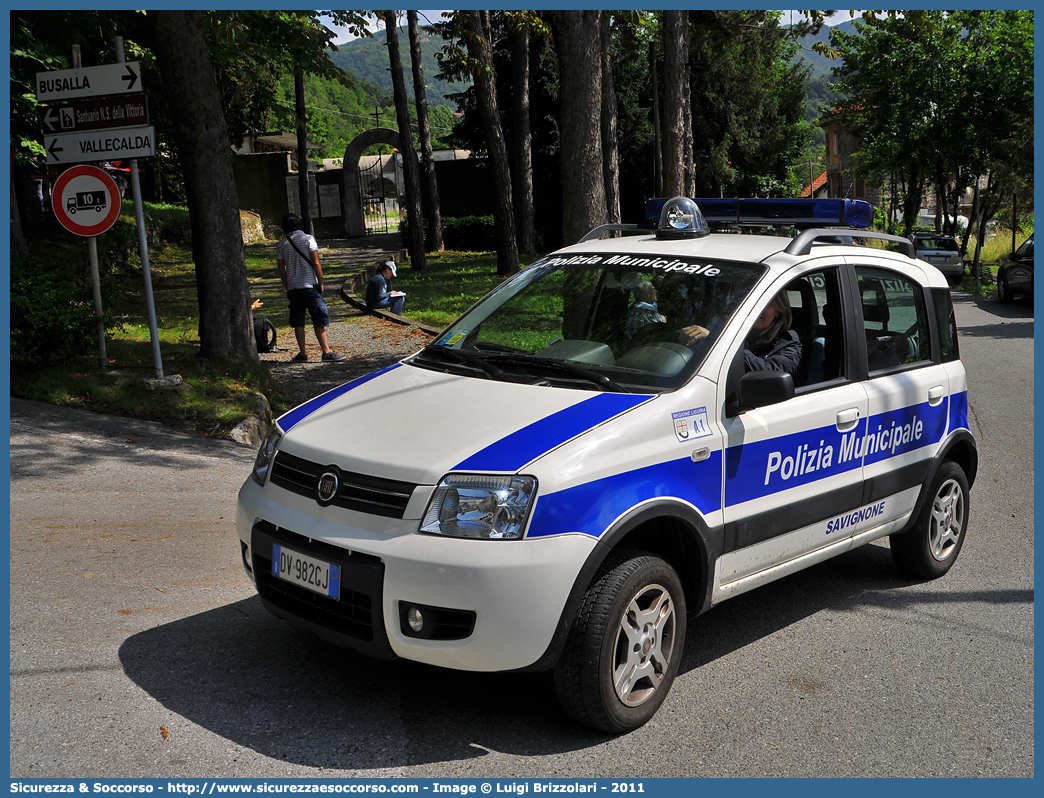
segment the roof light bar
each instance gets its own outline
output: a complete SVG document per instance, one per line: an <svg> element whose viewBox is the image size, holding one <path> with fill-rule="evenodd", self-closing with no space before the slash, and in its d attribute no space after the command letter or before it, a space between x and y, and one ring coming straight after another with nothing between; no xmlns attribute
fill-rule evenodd
<svg viewBox="0 0 1044 798"><path fill-rule="evenodd" d="M873 205L861 200L837 199L737 199L698 198L694 200L707 223L714 225L727 225L789 226L802 227L818 226L871 227L873 220ZM646 206L646 220L654 223L660 220L664 208L669 201L665 199L650 199Z"/></svg>

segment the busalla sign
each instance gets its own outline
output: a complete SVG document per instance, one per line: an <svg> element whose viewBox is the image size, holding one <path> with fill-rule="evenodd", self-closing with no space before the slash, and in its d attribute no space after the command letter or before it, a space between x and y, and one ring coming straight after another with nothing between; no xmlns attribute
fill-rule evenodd
<svg viewBox="0 0 1044 798"><path fill-rule="evenodd" d="M141 90L140 71L139 62L135 61L91 67L36 73L37 99L40 102L61 102L84 97L125 94Z"/></svg>

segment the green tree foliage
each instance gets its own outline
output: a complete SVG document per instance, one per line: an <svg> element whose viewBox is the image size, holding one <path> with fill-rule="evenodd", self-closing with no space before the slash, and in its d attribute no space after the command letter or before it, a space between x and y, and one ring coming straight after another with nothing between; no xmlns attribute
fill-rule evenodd
<svg viewBox="0 0 1044 798"><path fill-rule="evenodd" d="M866 17L854 34L835 33L830 42L843 56L843 63L835 69L840 89L850 97L843 110L843 122L865 138L855 162L863 177L885 185L895 185L902 204L902 227L907 231L914 225L926 185L935 186L942 204L954 218L957 200L966 189L989 175L980 206L990 216L999 208L998 199L1017 185L1032 183L1033 13L1028 11L926 11L914 16Z"/></svg>
<svg viewBox="0 0 1044 798"><path fill-rule="evenodd" d="M98 353L98 325L95 313L92 288L85 247L78 241L64 241L62 246L43 258L33 250L26 254L12 253L10 261L10 355L12 367L22 369L61 363ZM113 272L109 264L102 263L103 271L100 285L105 328L110 331L121 328L120 320L111 311L116 290Z"/></svg>
<svg viewBox="0 0 1044 798"><path fill-rule="evenodd" d="M769 196L795 196L802 181L790 168L807 135L807 126L802 128L807 70L790 62L795 51L792 32L779 25L779 12L751 11L691 11L692 109L697 195Z"/></svg>
<svg viewBox="0 0 1044 798"><path fill-rule="evenodd" d="M529 57L530 94L529 101L534 193L534 220L537 233L549 248L558 247L561 240L561 197L559 173L558 62L549 29L531 12L524 12L530 28ZM468 88L449 96L460 113L449 141L453 146L470 150L483 157L486 152L486 144L474 89L470 82L471 66L468 60L460 26L449 20L435 24L433 28L445 43L438 54L439 78ZM514 135L514 122L510 109L515 108L512 72L511 27L519 22L518 16L508 12L491 12L493 63L497 82L496 89L505 139L512 142Z"/></svg>
<svg viewBox="0 0 1044 798"><path fill-rule="evenodd" d="M375 84L356 80L350 87L340 81L311 75L305 75L305 92L309 141L320 145L322 149L314 154L321 158L342 158L348 145L359 133L378 125L397 129L394 104L391 94ZM290 130L294 128L294 85L292 76L283 76L277 84L268 129ZM452 109L445 104L429 106L429 118L432 129L434 149L442 149L450 146L448 140L452 135L455 119ZM416 111L411 103L411 129L415 129ZM374 152L389 152L387 145L375 145Z"/></svg>

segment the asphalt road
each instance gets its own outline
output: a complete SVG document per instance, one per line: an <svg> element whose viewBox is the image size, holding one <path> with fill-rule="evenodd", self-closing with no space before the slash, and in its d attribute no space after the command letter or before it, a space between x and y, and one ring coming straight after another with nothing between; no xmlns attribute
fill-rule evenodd
<svg viewBox="0 0 1044 798"><path fill-rule="evenodd" d="M235 444L189 437L157 425L11 401L11 777L280 777L345 776L476 777L960 776L1023 777L1033 776L1033 319L1030 305L1003 306L955 293L963 357L969 372L973 430L980 443L980 471L972 493L970 533L958 562L944 579L922 584L898 577L885 544L873 544L725 603L691 623L681 672L665 705L649 725L621 738L592 733L571 725L559 712L546 674L465 674L406 663L378 664L295 632L265 613L241 567L233 522L236 491L249 470L254 451Z"/></svg>

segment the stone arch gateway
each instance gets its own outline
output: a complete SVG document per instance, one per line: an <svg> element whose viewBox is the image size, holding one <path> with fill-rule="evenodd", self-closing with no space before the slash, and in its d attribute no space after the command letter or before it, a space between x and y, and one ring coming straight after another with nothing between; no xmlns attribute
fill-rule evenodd
<svg viewBox="0 0 1044 798"><path fill-rule="evenodd" d="M399 132L392 129L379 127L364 131L354 138L346 149L343 164L344 212L346 233L347 237L360 237L366 234L361 191L361 177L359 162L362 155L371 145L383 143L395 148L399 148Z"/></svg>

